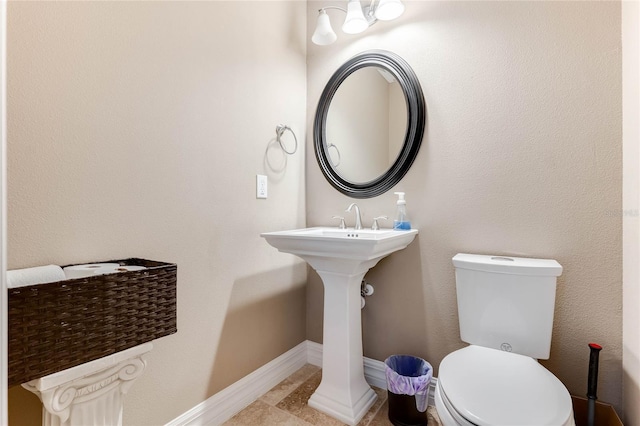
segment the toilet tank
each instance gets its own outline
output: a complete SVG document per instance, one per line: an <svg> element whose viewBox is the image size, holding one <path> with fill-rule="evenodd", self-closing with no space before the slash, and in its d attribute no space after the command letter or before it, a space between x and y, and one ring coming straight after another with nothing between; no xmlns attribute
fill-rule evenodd
<svg viewBox="0 0 640 426"><path fill-rule="evenodd" d="M562 274L562 267L556 260L468 254L458 254L452 258L455 270L459 320L461 339L467 343L516 353L539 359L549 359L554 312L556 287L556 277Z"/></svg>

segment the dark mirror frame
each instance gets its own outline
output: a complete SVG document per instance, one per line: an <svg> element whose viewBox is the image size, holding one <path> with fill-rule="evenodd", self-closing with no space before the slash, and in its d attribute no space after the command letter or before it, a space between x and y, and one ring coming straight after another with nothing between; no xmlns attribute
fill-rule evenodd
<svg viewBox="0 0 640 426"><path fill-rule="evenodd" d="M331 185L346 195L355 198L370 198L383 194L399 182L409 170L418 153L424 133L426 118L426 110L423 92L417 77L408 63L399 56L391 52L380 50L369 50L356 55L341 66L331 77L321 95L316 112L313 131L315 155L322 172ZM403 146L396 160L387 171L377 178L365 183L353 183L340 176L332 166L327 149L326 132L326 123L329 107L336 92L344 80L361 67L377 66L391 72L398 81L405 95L407 111L407 128Z"/></svg>

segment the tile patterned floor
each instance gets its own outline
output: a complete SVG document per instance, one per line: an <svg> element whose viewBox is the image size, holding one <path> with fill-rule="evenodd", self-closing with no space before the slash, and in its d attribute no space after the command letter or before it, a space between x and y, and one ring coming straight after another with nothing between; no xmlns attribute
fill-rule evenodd
<svg viewBox="0 0 640 426"><path fill-rule="evenodd" d="M307 426L311 425L322 426L340 426L344 424L308 406L307 401L320 383L321 377L321 371L319 367L308 364L290 376L224 424L226 426L253 426L258 425ZM388 418L387 391L373 387L379 397L357 426L392 426ZM434 407L429 407L427 413L429 426L441 426Z"/></svg>

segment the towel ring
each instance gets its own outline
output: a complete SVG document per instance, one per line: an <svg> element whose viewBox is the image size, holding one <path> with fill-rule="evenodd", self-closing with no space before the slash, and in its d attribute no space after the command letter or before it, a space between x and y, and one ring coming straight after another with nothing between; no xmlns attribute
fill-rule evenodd
<svg viewBox="0 0 640 426"><path fill-rule="evenodd" d="M330 148L334 148L337 154L338 158L338 159L337 163L333 164L333 162L331 158L330 159L331 163L332 162L333 167L338 167L341 161L341 157L340 152L335 144L331 143L330 142L327 146L327 152Z"/></svg>
<svg viewBox="0 0 640 426"><path fill-rule="evenodd" d="M286 125L279 124L276 128L276 135L277 135L276 139L283 151L287 154L292 155L297 151L298 143L296 135L290 127ZM285 131L290 131L293 136L295 143L294 149L288 152L281 140L281 138Z"/></svg>

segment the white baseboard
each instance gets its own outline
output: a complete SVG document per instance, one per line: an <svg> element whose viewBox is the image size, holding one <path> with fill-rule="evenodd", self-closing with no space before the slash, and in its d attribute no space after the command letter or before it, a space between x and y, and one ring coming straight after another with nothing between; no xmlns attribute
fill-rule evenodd
<svg viewBox="0 0 640 426"><path fill-rule="evenodd" d="M231 385L217 393L170 422L165 426L191 426L220 425L248 406L276 385L302 367L307 363L307 342L305 341Z"/></svg>
<svg viewBox="0 0 640 426"><path fill-rule="evenodd" d="M306 342L307 346L307 363L320 367L322 367L322 363L323 345L318 343L307 340Z"/></svg>
<svg viewBox="0 0 640 426"><path fill-rule="evenodd" d="M307 363L322 367L322 345L311 341L305 341L295 347L199 404L170 422L165 426L191 426L220 425L248 406L268 391ZM369 384L382 389L386 389L385 363L381 361L363 357L365 378ZM428 405L434 405L434 397L437 378L431 378Z"/></svg>

